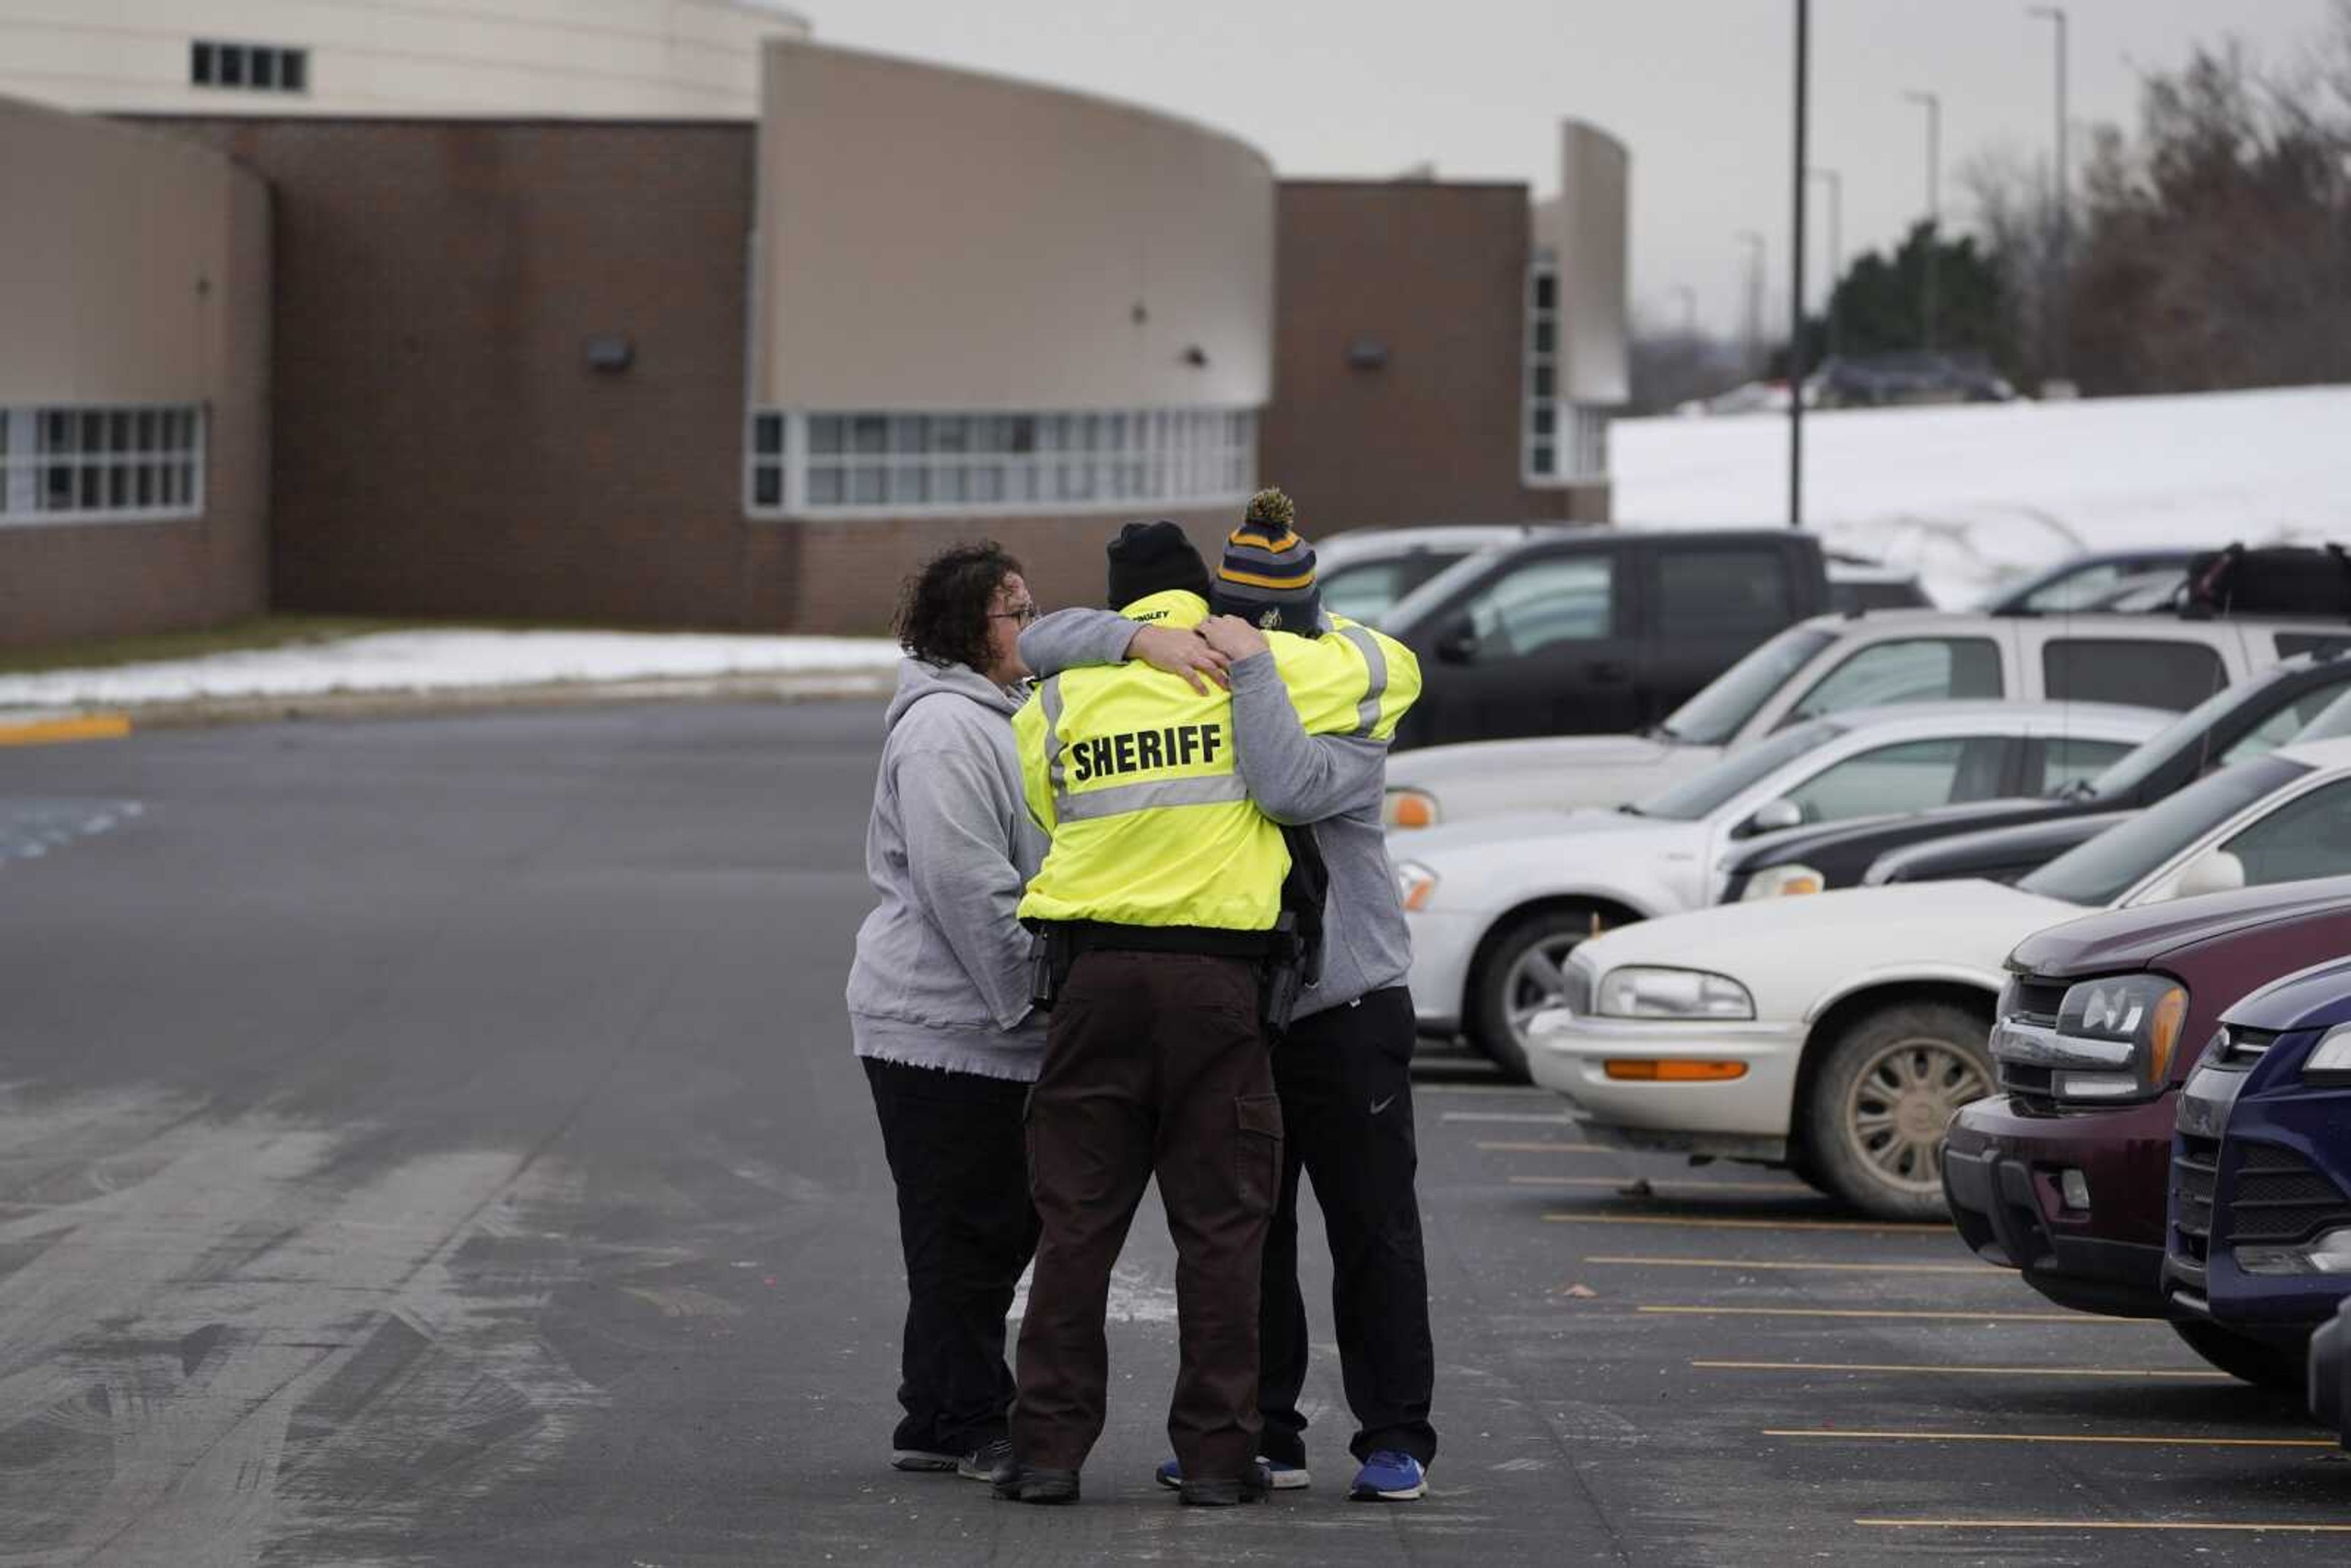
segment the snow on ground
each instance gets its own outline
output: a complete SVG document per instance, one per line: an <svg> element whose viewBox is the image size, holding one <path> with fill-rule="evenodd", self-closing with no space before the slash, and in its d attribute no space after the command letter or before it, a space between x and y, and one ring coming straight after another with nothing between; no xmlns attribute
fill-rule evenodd
<svg viewBox="0 0 2351 1568"><path fill-rule="evenodd" d="M643 679L699 678L737 674L864 673L892 670L902 656L895 643L881 639L547 632L422 631L372 634L338 641L216 654L190 660L0 676L0 709L85 706L131 706L213 698L314 695L331 692L398 693Z"/></svg>
<svg viewBox="0 0 2351 1568"><path fill-rule="evenodd" d="M1967 605L2000 581L2085 549L2156 544L2210 545L2351 538L2351 388L2332 387L2166 397L1813 413L1804 420L1806 522L1831 546L1917 570L1938 604ZM1610 428L1617 517L1628 523L1667 526L1749 525L1786 517L1787 422L1784 414L1622 420Z"/></svg>

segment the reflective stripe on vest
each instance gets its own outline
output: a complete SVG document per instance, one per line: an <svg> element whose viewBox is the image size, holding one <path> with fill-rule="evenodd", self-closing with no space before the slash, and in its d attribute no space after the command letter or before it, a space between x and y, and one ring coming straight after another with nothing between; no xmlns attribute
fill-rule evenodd
<svg viewBox="0 0 2351 1568"><path fill-rule="evenodd" d="M1385 656L1375 637L1364 627L1350 625L1340 629L1340 633L1356 647L1365 662L1367 674L1366 692L1357 706L1357 737L1370 736L1377 729L1381 714L1381 700L1388 683L1388 673Z"/></svg>

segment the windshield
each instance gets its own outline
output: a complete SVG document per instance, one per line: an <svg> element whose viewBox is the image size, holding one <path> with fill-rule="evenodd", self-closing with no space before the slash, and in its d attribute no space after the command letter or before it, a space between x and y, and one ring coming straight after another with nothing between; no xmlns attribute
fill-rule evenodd
<svg viewBox="0 0 2351 1568"><path fill-rule="evenodd" d="M1383 626L1391 629L1412 629L1437 606L1454 597L1458 590L1478 579L1488 566L1487 557L1500 545L1470 552L1405 594L1383 616Z"/></svg>
<svg viewBox="0 0 2351 1568"><path fill-rule="evenodd" d="M2351 691L2336 697L2291 738L2295 743L2351 737Z"/></svg>
<svg viewBox="0 0 2351 1568"><path fill-rule="evenodd" d="M2053 860L2016 883L2022 891L2085 906L2105 906L2150 873L2239 811L2309 770L2304 765L2273 755L2232 766L2197 782Z"/></svg>
<svg viewBox="0 0 2351 1568"><path fill-rule="evenodd" d="M1758 647L1671 714L1660 727L1674 738L1696 744L1726 746L1779 688L1836 638L1829 630L1792 627Z"/></svg>
<svg viewBox="0 0 2351 1568"><path fill-rule="evenodd" d="M1456 561L1468 551L1426 549L1343 565L1318 575L1317 584L1322 606L1333 614L1374 626L1417 584Z"/></svg>
<svg viewBox="0 0 2351 1568"><path fill-rule="evenodd" d="M1731 754L1672 788L1627 809L1636 815L1676 821L1693 821L1702 819L1798 757L1844 732L1842 727L1826 721L1813 721L1782 732L1766 740Z"/></svg>
<svg viewBox="0 0 2351 1568"><path fill-rule="evenodd" d="M2194 706L2090 781L2086 792L2095 799L2115 799L2127 794L2186 749L2202 743L2206 734L2224 713L2252 697L2252 683L2222 689Z"/></svg>

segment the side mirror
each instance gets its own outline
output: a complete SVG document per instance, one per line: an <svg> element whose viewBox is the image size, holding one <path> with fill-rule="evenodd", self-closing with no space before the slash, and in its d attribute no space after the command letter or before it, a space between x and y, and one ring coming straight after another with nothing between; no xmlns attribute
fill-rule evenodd
<svg viewBox="0 0 2351 1568"><path fill-rule="evenodd" d="M2173 898L2185 898L2241 889L2246 885L2245 872L2241 860L2229 851L2215 849L2199 857L2184 868L2176 880L2169 896Z"/></svg>
<svg viewBox="0 0 2351 1568"><path fill-rule="evenodd" d="M1805 820L1802 808L1794 801L1785 798L1778 798L1767 802L1758 810L1749 822L1749 832L1753 833L1767 833L1802 826Z"/></svg>
<svg viewBox="0 0 2351 1568"><path fill-rule="evenodd" d="M1436 643L1436 653L1440 661L1454 664L1468 663L1475 656L1479 644L1479 639L1471 622L1465 618L1450 625Z"/></svg>

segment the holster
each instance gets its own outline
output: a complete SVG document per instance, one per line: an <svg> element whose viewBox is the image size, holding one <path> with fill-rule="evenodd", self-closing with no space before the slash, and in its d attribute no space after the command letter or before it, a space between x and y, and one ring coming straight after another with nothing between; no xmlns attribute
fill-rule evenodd
<svg viewBox="0 0 2351 1568"><path fill-rule="evenodd" d="M1030 977L1030 1002L1039 1012L1050 1012L1067 978L1075 953L1067 927L1061 924L1049 922L1031 926Z"/></svg>
<svg viewBox="0 0 2351 1568"><path fill-rule="evenodd" d="M1273 931L1273 946L1260 970L1259 1002L1260 1019L1270 1035L1281 1033L1291 1019L1304 988L1317 977L1310 971L1317 956L1302 942L1295 917L1286 911L1279 917Z"/></svg>

